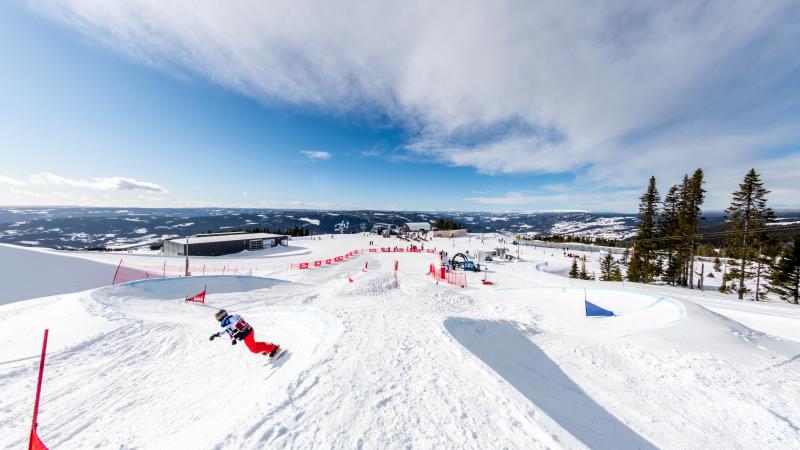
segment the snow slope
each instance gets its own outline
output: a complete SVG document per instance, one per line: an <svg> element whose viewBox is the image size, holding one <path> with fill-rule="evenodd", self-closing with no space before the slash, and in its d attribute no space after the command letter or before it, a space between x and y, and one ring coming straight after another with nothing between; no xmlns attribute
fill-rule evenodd
<svg viewBox="0 0 800 450"><path fill-rule="evenodd" d="M751 329L701 305L709 298L683 289L572 281L554 273L563 258L538 249L523 249L523 262L486 263L495 286L480 285L481 274L470 274L467 289L436 283L424 274L434 256L425 254L369 254L317 270L263 270L264 277L199 277L143 281L0 306L0 320L28 326L0 329L1 448L21 448L27 439L42 328L52 329L39 429L43 441L54 448L602 448L796 448L800 439L800 402L789 400L800 397L800 343ZM263 357L252 355L242 346L207 338L217 329L212 314L221 307L241 313L255 328L256 337L281 343L291 351L274 367L265 366ZM364 246L370 236L341 237L304 241L310 259ZM428 243L451 252L498 246L497 241L463 238ZM619 314L614 318L587 319L582 312L584 297ZM181 299L200 290L208 285L208 306L185 304ZM746 310L771 327L775 315L759 314L758 304ZM400 268L396 285L391 271L396 260ZM296 262L301 256L288 254L285 260ZM712 297L725 310L725 298Z"/></svg>
<svg viewBox="0 0 800 450"><path fill-rule="evenodd" d="M111 258L103 262L77 258L68 253L26 248L0 243L0 260L2 264L0 271L0 305L20 300L74 292L104 286L110 283L113 278L116 267Z"/></svg>

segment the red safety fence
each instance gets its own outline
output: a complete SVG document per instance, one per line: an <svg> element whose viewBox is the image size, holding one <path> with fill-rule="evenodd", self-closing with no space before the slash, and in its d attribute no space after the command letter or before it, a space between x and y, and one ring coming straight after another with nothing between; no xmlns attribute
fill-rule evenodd
<svg viewBox="0 0 800 450"><path fill-rule="evenodd" d="M309 262L295 263L289 265L289 269L296 269L303 270L313 268L317 268L334 264L338 264L346 259L365 253L367 250L353 250L343 255L330 258L321 259Z"/></svg>
<svg viewBox="0 0 800 450"><path fill-rule="evenodd" d="M166 263L159 266L136 267L125 265L121 259L112 280L112 285L145 279L173 277L184 275L185 271L185 266L181 265L177 265L167 266Z"/></svg>
<svg viewBox="0 0 800 450"><path fill-rule="evenodd" d="M349 258L368 253L374 253L381 252L386 253L403 252L435 254L439 252L435 248L423 250L419 248L415 247L402 248L398 247L384 247L380 248L358 249L348 252L343 255L330 258L321 259L313 261L289 264L290 269L295 270L303 270L322 267L334 264L337 264Z"/></svg>
<svg viewBox="0 0 800 450"><path fill-rule="evenodd" d="M434 248L429 248L424 250L418 247L382 247L378 248L363 248L359 250L354 250L343 255L331 258L321 259L314 261L305 262L290 264L288 268L295 270L304 270L327 266L333 264L337 264L349 258L367 253L418 253L428 253L435 254L440 252Z"/></svg>
<svg viewBox="0 0 800 450"><path fill-rule="evenodd" d="M440 268L436 268L432 263L430 266L430 272L434 279L458 286L462 288L467 288L467 278L465 273L448 272L444 267Z"/></svg>
<svg viewBox="0 0 800 450"><path fill-rule="evenodd" d="M112 285L147 279L179 277L186 276L186 268L185 263L174 263L169 265L165 262L159 265L131 265L121 260L116 270L112 281ZM205 265L190 265L189 270L189 276L221 275L248 275L252 276L254 271L258 271L260 266L226 265L219 267L208 267ZM261 266L261 269L268 271L275 271L277 266L284 271L287 266L283 264L278 266L266 264Z"/></svg>
<svg viewBox="0 0 800 450"><path fill-rule="evenodd" d="M184 261L173 261L170 265L165 261L160 264L144 265L132 265L120 260L112 280L112 285L147 279L189 276L222 275L248 275L252 276L254 272L274 272L280 270L303 270L323 267L340 263L346 260L363 254L380 252L387 253L416 253L437 254L438 250L434 248L422 249L418 247L409 246L405 248L397 247L392 247L361 249L355 249L339 256L306 262L296 263L286 265L282 264L265 264L250 266L229 264L211 266L201 265L190 265L188 275Z"/></svg>

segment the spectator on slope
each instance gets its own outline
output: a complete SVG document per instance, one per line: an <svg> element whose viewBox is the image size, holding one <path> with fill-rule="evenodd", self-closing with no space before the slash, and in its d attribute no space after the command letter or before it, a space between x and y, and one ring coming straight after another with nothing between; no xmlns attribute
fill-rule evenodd
<svg viewBox="0 0 800 450"><path fill-rule="evenodd" d="M209 341L222 336L226 333L230 336L232 346L236 344L238 340L243 340L248 349L254 353L260 353L268 356L271 358L280 353L280 346L270 343L260 342L256 342L254 336L254 330L239 314L230 315L226 310L222 309L215 314L215 318L219 321L223 330L210 336Z"/></svg>

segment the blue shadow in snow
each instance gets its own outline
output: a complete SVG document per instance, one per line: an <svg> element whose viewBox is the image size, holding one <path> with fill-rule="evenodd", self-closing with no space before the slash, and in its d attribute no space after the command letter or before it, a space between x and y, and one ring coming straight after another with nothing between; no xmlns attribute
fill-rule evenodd
<svg viewBox="0 0 800 450"><path fill-rule="evenodd" d="M504 321L472 320L463 318L449 318L444 321L444 325L451 335L468 350L480 359L568 432L591 449L655 449L656 447L608 412L590 397L512 322Z"/></svg>

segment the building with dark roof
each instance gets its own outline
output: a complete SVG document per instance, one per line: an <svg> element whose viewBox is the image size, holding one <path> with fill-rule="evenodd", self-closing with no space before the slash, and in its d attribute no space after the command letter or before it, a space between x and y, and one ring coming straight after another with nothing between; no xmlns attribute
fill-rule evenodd
<svg viewBox="0 0 800 450"><path fill-rule="evenodd" d="M219 256L237 253L245 250L252 251L275 247L279 245L288 245L289 236L266 233L230 232L232 233L211 233L169 240L165 240L163 244L163 254L173 256L183 256L187 254L191 256Z"/></svg>

